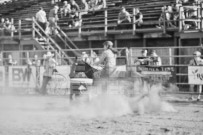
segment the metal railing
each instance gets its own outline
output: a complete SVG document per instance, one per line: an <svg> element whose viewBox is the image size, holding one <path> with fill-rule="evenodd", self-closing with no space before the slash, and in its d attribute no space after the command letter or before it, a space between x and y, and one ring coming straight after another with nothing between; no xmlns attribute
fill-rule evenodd
<svg viewBox="0 0 203 135"><path fill-rule="evenodd" d="M150 50L148 51L154 50L157 52L158 56L160 56L162 60L162 66L171 66L175 67L176 71L176 75L177 83L176 83L179 87L184 89L188 89L189 84L188 83L188 68L190 61L194 56L192 55L194 51L199 50L200 52L203 51L201 47L202 46L193 46L189 47L190 46L186 47L143 47L123 48L117 48L118 52L120 52L117 57L124 58L127 62L123 65L126 65L130 67L136 67L135 63L134 63L136 59L141 56L141 50L146 49ZM2 51L1 55L3 63L0 63L0 65L6 65L6 61L8 61L8 55L11 54L14 56L12 57L18 60L17 65L27 65L27 63L26 62L28 58L32 60L34 59L34 55L38 55L38 59L43 60L43 56L48 51L44 50L38 51ZM82 54L82 52L86 52L90 57L92 52L96 52L97 56L99 57L103 51L103 48L93 48L89 49L66 49L62 50L66 53L70 55L69 59L74 60L76 56L79 57L75 54ZM56 55L55 54L55 59L59 60ZM55 51L51 51L56 54L57 52ZM65 58L60 58L63 59L67 59Z"/></svg>

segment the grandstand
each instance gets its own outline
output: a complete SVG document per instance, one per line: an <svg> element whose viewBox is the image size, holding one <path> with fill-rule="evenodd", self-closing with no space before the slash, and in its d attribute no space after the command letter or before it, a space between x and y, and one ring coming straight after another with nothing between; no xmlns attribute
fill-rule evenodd
<svg viewBox="0 0 203 135"><path fill-rule="evenodd" d="M162 29L156 28L161 11L161 7L171 4L175 2L175 0L128 0L128 2L125 6L130 13L133 14L133 8L139 7L144 17L143 18L144 22L141 28L137 28L131 23L122 25L129 25L128 29L124 29L120 30L116 29L117 24L116 24L119 11L122 4L122 0L107 0L107 8L102 10L95 13L90 12L82 17L83 22L81 27L69 28L67 23L68 17L59 18L58 24L60 31L60 37L54 36L50 36L51 43L47 43L42 41L36 40L33 34L38 35L39 33L33 31L33 27L38 26L32 23L32 18L36 13L41 5L48 14L49 10L53 7L53 3L49 0L19 0L17 1L11 2L1 5L0 13L1 17L8 18L13 18L13 23L17 31L10 35L1 35L0 40L0 46L1 50L19 50L19 48L25 50L31 50L34 48L40 50L46 49L46 45L49 44L53 46L52 49L57 49L58 51L63 49L78 48L101 48L102 44L104 40L110 40L114 41L115 47L157 47L182 46L196 46L201 44L202 40L202 36L201 32L197 31L195 33L186 33L179 30L179 28L170 28ZM55 2L60 6L62 6L62 2ZM80 0L75 1L80 5ZM6 45L9 44L9 47Z"/></svg>

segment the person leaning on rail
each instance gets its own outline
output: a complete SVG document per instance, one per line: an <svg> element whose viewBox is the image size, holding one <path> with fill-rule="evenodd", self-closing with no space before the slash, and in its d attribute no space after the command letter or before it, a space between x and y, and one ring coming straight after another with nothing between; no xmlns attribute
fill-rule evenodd
<svg viewBox="0 0 203 135"><path fill-rule="evenodd" d="M195 51L193 54L193 59L190 60L189 65L190 66L203 66L203 59L201 59L201 53L199 51ZM202 88L199 88L203 86L199 85L197 87L198 91L199 89L199 94L197 98L197 101L199 101L201 97ZM194 92L194 86L196 85L190 85L190 89L189 87L190 92ZM189 100L194 100L194 98L192 94L191 97L190 96Z"/></svg>

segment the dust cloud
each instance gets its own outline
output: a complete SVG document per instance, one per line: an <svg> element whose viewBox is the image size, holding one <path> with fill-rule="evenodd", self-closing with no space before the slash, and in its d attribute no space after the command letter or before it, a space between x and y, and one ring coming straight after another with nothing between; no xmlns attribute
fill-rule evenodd
<svg viewBox="0 0 203 135"><path fill-rule="evenodd" d="M160 95L161 92L164 92L165 89L162 84L156 84L152 85L146 82L142 82L138 80L139 81L132 82L121 80L123 81L117 81L117 83L105 82L100 82L96 87L92 87L89 92L84 94L79 98L74 101L70 104L70 109L68 113L69 116L73 116L74 117L87 119L90 118L98 118L102 117L106 118L111 117L117 117L130 114L136 114L141 115L145 113L156 113L164 111L165 112L176 112L176 111L173 106L165 101L163 101ZM171 87L167 88L167 92L173 90L173 86L171 84ZM109 89L107 90L109 91L104 91L105 88Z"/></svg>

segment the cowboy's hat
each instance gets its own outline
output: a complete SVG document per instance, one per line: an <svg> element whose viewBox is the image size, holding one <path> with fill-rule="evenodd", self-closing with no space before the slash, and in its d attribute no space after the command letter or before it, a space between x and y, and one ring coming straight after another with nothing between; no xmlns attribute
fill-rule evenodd
<svg viewBox="0 0 203 135"><path fill-rule="evenodd" d="M46 57L53 57L55 55L53 54L52 54L49 50L46 55Z"/></svg>

